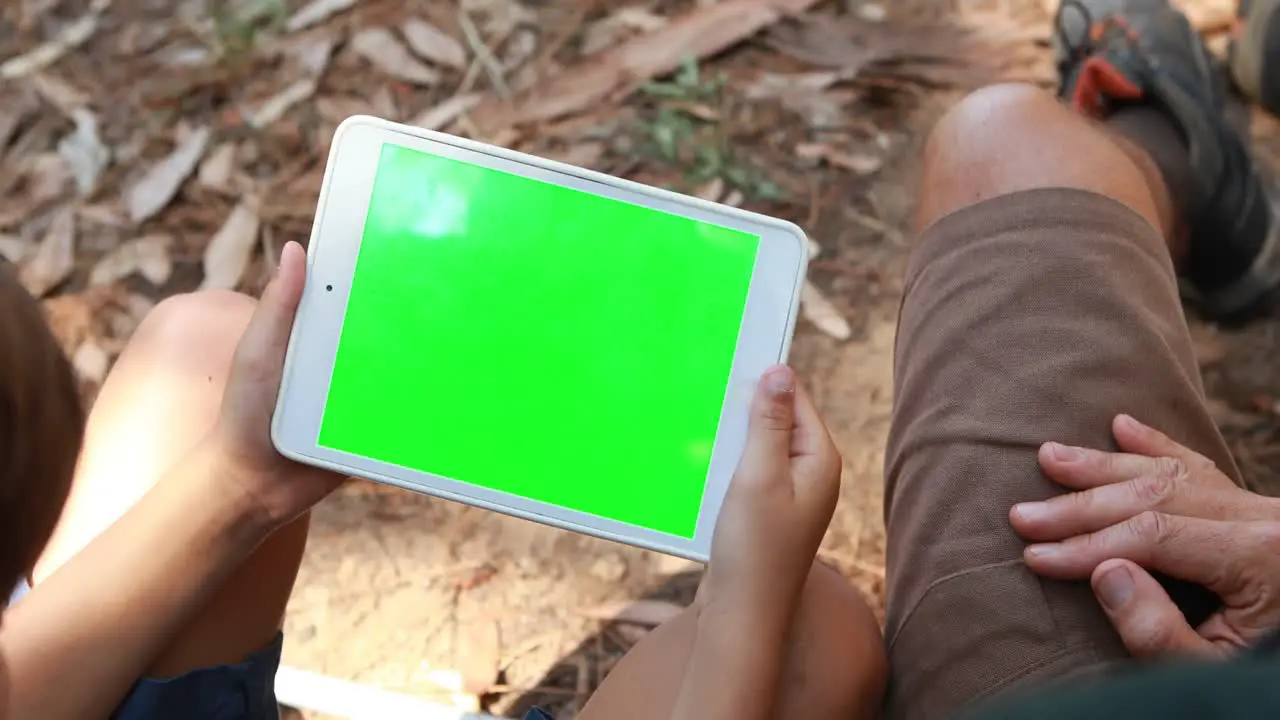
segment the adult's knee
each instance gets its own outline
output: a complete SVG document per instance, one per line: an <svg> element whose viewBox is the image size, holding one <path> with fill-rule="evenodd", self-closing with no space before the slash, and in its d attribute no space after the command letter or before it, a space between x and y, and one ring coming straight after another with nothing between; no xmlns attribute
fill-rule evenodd
<svg viewBox="0 0 1280 720"><path fill-rule="evenodd" d="M1016 192L1049 188L1073 188L1108 196L1127 205L1159 226L1159 216L1148 178L1126 146L1099 125L1075 112L1041 89L1026 84L1002 84L975 91L951 108L936 124L926 144L918 224L924 228L941 217L969 205Z"/></svg>
<svg viewBox="0 0 1280 720"><path fill-rule="evenodd" d="M171 296L162 301L148 313L133 336L127 353L142 353L189 365L227 365L256 306L256 301L245 295L229 291L201 291Z"/></svg>
<svg viewBox="0 0 1280 720"><path fill-rule="evenodd" d="M980 157L996 152L1013 154L1009 144L1011 140L1041 136L1047 119L1056 121L1065 116L1074 117L1073 113L1062 106L1054 96L1038 87L1021 83L1007 83L985 87L970 93L947 111L936 124L930 134L926 148L926 159L935 161L971 157Z"/></svg>
<svg viewBox="0 0 1280 720"><path fill-rule="evenodd" d="M873 718L878 716L887 677L887 665L881 631L874 615L861 596L840 574L819 563L815 563L807 581L800 610L793 631L794 635L780 708L785 708L786 716L825 719Z"/></svg>

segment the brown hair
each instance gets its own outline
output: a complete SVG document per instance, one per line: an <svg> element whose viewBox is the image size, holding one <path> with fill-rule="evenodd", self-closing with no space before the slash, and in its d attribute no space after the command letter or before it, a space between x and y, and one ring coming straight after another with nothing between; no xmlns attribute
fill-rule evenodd
<svg viewBox="0 0 1280 720"><path fill-rule="evenodd" d="M23 574L30 571L53 530L69 492L84 431L84 413L72 368L46 323L40 305L19 282L12 267L0 259L0 608Z"/></svg>

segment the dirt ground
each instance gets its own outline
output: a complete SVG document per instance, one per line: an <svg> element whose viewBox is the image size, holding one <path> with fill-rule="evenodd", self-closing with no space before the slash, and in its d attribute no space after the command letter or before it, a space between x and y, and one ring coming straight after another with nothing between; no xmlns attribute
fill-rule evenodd
<svg viewBox="0 0 1280 720"><path fill-rule="evenodd" d="M340 119L358 111L454 132L795 220L819 246L792 359L835 434L845 459L842 499L821 554L880 608L884 568L881 468L892 399L891 357L903 266L908 254L920 144L935 118L964 91L1003 78L1052 85L1048 11L1039 0L914 0L898 3L785 0L658 0L646 2L511 0L260 0L225 3L167 0L24 0L0 10L0 245L46 308L91 397L142 314L160 297L204 286L257 292L282 242L307 239L327 143ZM688 562L365 483L353 482L315 509L311 541L287 616L285 664L456 705L512 716L536 702L569 719L620 656L655 623L691 600L700 569ZM1192 322L1215 413L1251 484L1280 493L1280 370L1273 358L1280 320L1265 320L1235 331ZM1196 24L1220 47L1232 4L1218 0L1188 4ZM1271 119L1256 117L1252 128L1262 157L1280 168L1280 135ZM640 597L654 602L621 610Z"/></svg>

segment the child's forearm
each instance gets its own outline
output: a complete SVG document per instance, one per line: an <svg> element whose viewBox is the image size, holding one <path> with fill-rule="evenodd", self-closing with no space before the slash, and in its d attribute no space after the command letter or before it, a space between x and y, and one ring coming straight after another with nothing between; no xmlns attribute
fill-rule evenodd
<svg viewBox="0 0 1280 720"><path fill-rule="evenodd" d="M120 519L6 613L0 626L0 649L10 677L9 717L57 720L108 717L135 682L228 575L270 531L252 512L252 505L223 474L216 449L202 445L176 467Z"/></svg>
<svg viewBox="0 0 1280 720"><path fill-rule="evenodd" d="M699 616L693 651L675 705L671 720L766 720L772 716L786 654L792 614L790 607L716 607L708 606Z"/></svg>

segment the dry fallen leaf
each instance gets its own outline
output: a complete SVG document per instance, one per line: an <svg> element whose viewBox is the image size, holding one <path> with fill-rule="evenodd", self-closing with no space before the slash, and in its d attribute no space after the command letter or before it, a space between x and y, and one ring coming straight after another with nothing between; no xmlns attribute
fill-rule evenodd
<svg viewBox="0 0 1280 720"><path fill-rule="evenodd" d="M154 166L134 185L125 193L125 202L133 223L140 223L155 215L173 199L183 183L195 169L203 154L211 134L208 128L202 127L187 134L167 158Z"/></svg>
<svg viewBox="0 0 1280 720"><path fill-rule="evenodd" d="M471 624L466 634L456 648L456 665L461 678L463 691L474 696L480 696L488 693L498 678L502 658L500 630L497 621L481 621Z"/></svg>
<svg viewBox="0 0 1280 720"><path fill-rule="evenodd" d="M1199 367L1206 368L1219 364L1227 356L1227 349L1218 331L1214 326L1201 323L1191 323L1189 327L1189 333L1195 358Z"/></svg>
<svg viewBox="0 0 1280 720"><path fill-rule="evenodd" d="M810 142L798 144L795 149L796 156L815 164L824 161L831 166L849 170L860 176L868 175L876 172L883 166L883 160L879 156L864 152L856 151L847 151L822 143Z"/></svg>
<svg viewBox="0 0 1280 720"><path fill-rule="evenodd" d="M47 72L38 72L31 76L30 81L37 94L66 116L74 119L75 112L88 106L90 102L90 98L88 94L54 74Z"/></svg>
<svg viewBox="0 0 1280 720"><path fill-rule="evenodd" d="M103 172L110 163L111 153L99 138L97 117L87 109L81 108L72 112L76 126L75 130L60 141L57 148L58 153L72 173L80 196L88 196L94 191Z"/></svg>
<svg viewBox="0 0 1280 720"><path fill-rule="evenodd" d="M33 296L41 297L65 280L70 274L74 266L74 248L75 218L73 209L66 208L56 214L43 238L33 252L29 252L18 274L22 283Z"/></svg>
<svg viewBox="0 0 1280 720"><path fill-rule="evenodd" d="M666 25L668 21L666 17L658 15L643 7L626 7L615 12L609 16L594 23L583 34L581 52L584 56L593 54L612 46L625 37L638 32L652 32Z"/></svg>
<svg viewBox="0 0 1280 720"><path fill-rule="evenodd" d="M329 65L338 36L330 32L322 30L298 35L285 40L278 46L279 50L302 75L310 77L320 77Z"/></svg>
<svg viewBox="0 0 1280 720"><path fill-rule="evenodd" d="M593 168L604 155L606 147L602 142L586 141L577 143L561 151L544 154L546 158L552 160L583 168Z"/></svg>
<svg viewBox="0 0 1280 720"><path fill-rule="evenodd" d="M356 0L314 0L301 8L288 18L285 27L287 32L295 32L306 28L324 21L333 15L353 7Z"/></svg>
<svg viewBox="0 0 1280 720"><path fill-rule="evenodd" d="M618 624L613 627L611 631L615 633L631 646L635 646L649 634L650 628L643 626L628 624Z"/></svg>
<svg viewBox="0 0 1280 720"><path fill-rule="evenodd" d="M327 96L317 98L315 102L316 110L324 121L335 126L350 116L370 112L370 103L362 98L339 96Z"/></svg>
<svg viewBox="0 0 1280 720"><path fill-rule="evenodd" d="M78 347L72 356L71 361L74 370L78 378L82 381L100 385L104 380L110 364L110 356L95 339L89 338Z"/></svg>
<svg viewBox="0 0 1280 720"><path fill-rule="evenodd" d="M878 3L864 2L858 6L857 13L860 18L868 22L875 23L879 23L884 22L887 17L887 12L884 6Z"/></svg>
<svg viewBox="0 0 1280 720"><path fill-rule="evenodd" d="M244 115L246 124L250 127L256 129L262 129L274 123L293 107L314 95L318 86L318 80L313 77L307 77L295 81L265 101L255 110L245 110Z"/></svg>
<svg viewBox="0 0 1280 720"><path fill-rule="evenodd" d="M456 95L435 106L429 108L407 123L429 130L437 130L444 127L472 109L481 102L483 96L477 92L469 94Z"/></svg>
<svg viewBox="0 0 1280 720"><path fill-rule="evenodd" d="M260 223L260 201L253 196L243 200L237 205L206 247L203 257L204 280L201 285L201 289L234 289L239 283L248 264L257 241Z"/></svg>
<svg viewBox="0 0 1280 720"><path fill-rule="evenodd" d="M716 177L696 190L695 197L712 202L717 202L724 196L725 184L722 178Z"/></svg>
<svg viewBox="0 0 1280 720"><path fill-rule="evenodd" d="M450 669L431 669L424 674L424 679L435 686L436 691L429 691L434 700L461 712L470 713L478 712L480 708L479 697L465 691L466 682L459 671Z"/></svg>
<svg viewBox="0 0 1280 720"><path fill-rule="evenodd" d="M25 172L28 186L28 195L32 203L38 206L62 196L68 182L72 177L71 170L64 159L56 153L42 153L30 158Z"/></svg>
<svg viewBox="0 0 1280 720"><path fill-rule="evenodd" d="M224 191L229 188L234 166L236 150L235 142L225 142L215 148L200 165L197 175L198 182L204 186L216 190Z"/></svg>
<svg viewBox="0 0 1280 720"><path fill-rule="evenodd" d="M350 42L352 50L383 72L395 78L414 84L428 86L433 85L439 81L439 74L415 58L388 29L379 27L365 29L357 32Z"/></svg>
<svg viewBox="0 0 1280 720"><path fill-rule="evenodd" d="M90 272L89 281L90 286L106 285L138 272L152 284L158 286L167 282L172 272L172 264L169 252L173 239L166 235L149 235L123 243L103 257Z"/></svg>
<svg viewBox="0 0 1280 720"><path fill-rule="evenodd" d="M39 103L35 95L21 88L8 88L0 92L0 158L2 158L7 147L28 116L35 112L39 107Z"/></svg>
<svg viewBox="0 0 1280 720"><path fill-rule="evenodd" d="M411 50L420 57L437 64L465 70L467 64L466 52L460 42L434 26L419 18L410 18L403 23L401 30Z"/></svg>
<svg viewBox="0 0 1280 720"><path fill-rule="evenodd" d="M835 306L810 282L806 281L802 287L801 300L801 315L826 334L838 340L848 340L852 334L852 330L848 322Z"/></svg>
<svg viewBox="0 0 1280 720"><path fill-rule="evenodd" d="M497 97L481 105L474 115L479 134L489 137L510 126L548 120L584 110L614 95L629 92L648 80L672 71L689 58L698 59L718 53L791 14L799 13L816 4L817 0L727 0L691 10L657 30L630 40L605 53L585 59L576 66L531 87L511 103Z"/></svg>
<svg viewBox="0 0 1280 720"><path fill-rule="evenodd" d="M128 225L128 221L123 215L123 210L112 202L87 205L82 205L77 208L77 217L81 222L113 228L123 228Z"/></svg>
<svg viewBox="0 0 1280 720"><path fill-rule="evenodd" d="M634 600L609 603L585 610L581 613L586 617L601 620L650 626L656 626L672 619L684 611L684 607L671 602L655 600Z"/></svg>
<svg viewBox="0 0 1280 720"><path fill-rule="evenodd" d="M14 79L25 76L49 66L61 58L70 50L78 47L90 38L97 29L99 20L99 11L92 8L89 13L64 26L55 38L39 45L27 53L11 58L0 64L0 79Z"/></svg>
<svg viewBox="0 0 1280 720"><path fill-rule="evenodd" d="M27 245L19 236L0 233L0 257L15 265L19 263L27 251Z"/></svg>

